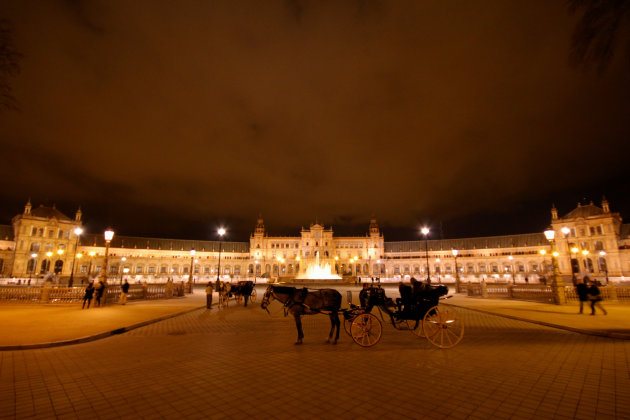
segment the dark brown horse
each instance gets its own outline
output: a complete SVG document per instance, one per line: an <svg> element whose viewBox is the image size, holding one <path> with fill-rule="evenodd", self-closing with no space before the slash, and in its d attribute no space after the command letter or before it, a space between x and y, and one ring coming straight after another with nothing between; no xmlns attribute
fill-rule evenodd
<svg viewBox="0 0 630 420"><path fill-rule="evenodd" d="M268 311L267 307L271 302L274 299L284 304L286 311L294 316L298 334L298 338L296 344L302 344L303 334L301 320L301 315L309 315L323 313L329 315L331 323L331 328L327 342L332 341L333 331L336 326L336 334L333 343L336 344L339 337L340 323L338 313L341 306L341 295L336 289L318 289L313 291L309 291L305 288L301 289L290 287L269 285L262 300L261 307Z"/></svg>

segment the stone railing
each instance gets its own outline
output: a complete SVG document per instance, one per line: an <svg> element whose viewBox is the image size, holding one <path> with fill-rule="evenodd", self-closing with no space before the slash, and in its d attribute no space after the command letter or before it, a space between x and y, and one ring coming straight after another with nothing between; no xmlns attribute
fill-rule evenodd
<svg viewBox="0 0 630 420"><path fill-rule="evenodd" d="M82 302L85 291L85 287L65 287L55 286L46 282L43 286L0 286L0 303L50 303L54 304L73 303ZM165 299L184 296L185 292L185 286L183 282L177 283L170 282L165 284L150 284L130 285L127 300L142 300ZM120 284L106 286L104 298L103 296L102 302L106 303L116 303L120 297L121 289Z"/></svg>
<svg viewBox="0 0 630 420"><path fill-rule="evenodd" d="M578 302L577 294L574 286L567 285L554 291L554 287L549 285L534 284L530 285L524 284L496 284L481 282L483 283L468 283L465 288L468 296L488 298L505 298L509 299L533 301L547 303L569 303ZM625 303L630 303L630 286L616 286L612 284L599 287L602 297L606 301ZM558 302L558 294L562 300Z"/></svg>

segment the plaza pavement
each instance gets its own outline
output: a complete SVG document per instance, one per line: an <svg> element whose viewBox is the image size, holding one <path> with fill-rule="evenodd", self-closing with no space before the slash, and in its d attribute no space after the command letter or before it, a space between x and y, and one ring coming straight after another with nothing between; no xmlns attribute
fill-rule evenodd
<svg viewBox="0 0 630 420"><path fill-rule="evenodd" d="M14 304L0 304L0 350L26 349L75 344L104 338L205 307L205 294L200 288L194 293L183 298L176 298L165 300L132 301L123 306L117 304L81 309L81 304L40 305ZM503 299L486 299L456 295L442 302L454 306L581 333L623 339L630 339L630 305L616 303L602 302L609 314L605 316L599 312L594 316L590 316L590 308L587 304L582 315L577 314L578 304L558 305ZM344 286L337 288L343 293L345 303L346 290L352 290L355 304L359 287ZM388 296L393 297L398 296L395 286L385 286ZM259 305L264 289L263 285L257 286L259 300L253 305ZM215 292L212 306L216 307L218 298Z"/></svg>
<svg viewBox="0 0 630 420"><path fill-rule="evenodd" d="M41 335L30 342L44 344L44 340L76 338L105 333L174 314L188 312L118 334L80 344L25 350L0 350L0 419L116 419L197 419L579 419L630 419L630 341L594 336L488 314L492 311L511 311L533 317L542 312L546 321L580 326L585 331L600 331L615 323L614 332L628 331L622 320L626 308L608 305L609 316L576 315L577 308L503 301L493 302L458 296L449 301L455 305L475 307L458 309L467 325L463 341L450 350L437 349L427 341L384 324L382 340L372 348L358 347L342 330L338 345L324 344L330 326L326 316L304 317L305 340L303 346L294 346L295 328L292 320L283 316L282 305L272 303L269 315L256 304L246 307L233 305L227 309L198 310L205 298L200 290L190 297L168 301L143 302L82 311L73 306L49 308L34 305L18 316L38 325L27 334ZM79 317L89 317L80 333L66 324ZM3 316L0 325L4 332L11 317L0 305ZM13 345L25 342L27 335L12 333ZM46 329L67 330L66 335L55 335ZM89 320L100 321L94 331Z"/></svg>

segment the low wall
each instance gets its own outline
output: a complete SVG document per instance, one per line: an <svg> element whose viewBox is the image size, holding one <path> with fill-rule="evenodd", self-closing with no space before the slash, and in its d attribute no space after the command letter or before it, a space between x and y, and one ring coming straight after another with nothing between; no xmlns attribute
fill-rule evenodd
<svg viewBox="0 0 630 420"><path fill-rule="evenodd" d="M473 283L467 283L464 289L468 296L488 298L502 298L550 303L555 303L553 287L549 285L531 284L515 284ZM610 284L605 286L599 286L602 298L609 301L623 303L630 303L630 286L626 285L618 286ZM567 303L579 302L579 300L574 286L571 285L563 287L564 296Z"/></svg>
<svg viewBox="0 0 630 420"><path fill-rule="evenodd" d="M46 282L44 285L36 286L20 285L4 286L0 286L0 303L38 303L53 304L74 303L81 302L85 293L85 287L72 287L56 286ZM142 300L165 299L184 296L185 292L185 285L182 281L178 283L130 285L127 300ZM104 296L101 301L105 303L116 303L120 297L121 291L121 284L110 285L106 287Z"/></svg>

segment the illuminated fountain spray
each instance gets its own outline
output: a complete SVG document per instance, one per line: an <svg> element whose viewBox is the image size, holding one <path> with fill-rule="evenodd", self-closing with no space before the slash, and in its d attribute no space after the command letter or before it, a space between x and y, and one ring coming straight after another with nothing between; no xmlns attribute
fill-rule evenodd
<svg viewBox="0 0 630 420"><path fill-rule="evenodd" d="M316 252L316 257L314 263L309 263L304 273L299 273L296 279L327 280L337 280L342 278L338 275L333 273L332 268L330 263L321 264L319 258L319 252Z"/></svg>

